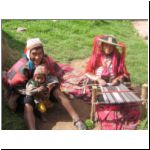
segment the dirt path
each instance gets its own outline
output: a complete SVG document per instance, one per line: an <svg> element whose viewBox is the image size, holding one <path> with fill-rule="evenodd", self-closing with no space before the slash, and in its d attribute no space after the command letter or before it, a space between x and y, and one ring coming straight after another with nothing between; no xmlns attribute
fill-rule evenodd
<svg viewBox="0 0 150 150"><path fill-rule="evenodd" d="M55 130L76 130L76 127L74 126L71 118L61 105L57 104L55 105L54 106L54 107L49 110L47 116L46 116L49 121L45 123L40 121L38 121L38 128L42 130L52 130L50 129ZM89 118L90 110L90 105L86 103L81 100L77 99L78 100L73 100L72 103L73 107L76 109L82 120L84 120L88 118ZM96 126L95 129L98 129L98 126Z"/></svg>
<svg viewBox="0 0 150 150"><path fill-rule="evenodd" d="M138 32L141 37L148 43L148 21L146 20L143 20L139 21L133 21L133 25Z"/></svg>
<svg viewBox="0 0 150 150"><path fill-rule="evenodd" d="M42 130L76 130L76 129L73 125L72 121L67 112L59 105L56 105L48 111L47 116L46 116L49 121L45 123L40 121L38 121L38 128ZM85 120L85 119L89 118L90 112L90 105L82 101L77 99L78 100L73 100L72 103L73 106L79 114L81 118L81 119ZM133 21L133 25L138 32L141 37L147 42L148 42L148 21ZM86 59L82 60L76 60L72 61L70 65L76 69L76 70L83 71L87 63L88 59L87 57ZM135 87L136 92L137 91L139 97L140 95L140 87ZM98 123L94 129L94 130L98 130L99 128L99 127Z"/></svg>

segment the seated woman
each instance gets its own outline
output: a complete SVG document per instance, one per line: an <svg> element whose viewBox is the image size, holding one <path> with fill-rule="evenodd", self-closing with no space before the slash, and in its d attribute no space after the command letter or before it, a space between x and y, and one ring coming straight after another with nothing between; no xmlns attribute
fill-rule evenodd
<svg viewBox="0 0 150 150"><path fill-rule="evenodd" d="M100 85L100 86L104 86L107 84L116 85L120 83L129 82L130 82L130 76L126 68L125 63L125 54L126 48L124 43L122 42L117 42L116 38L112 36L106 35L100 35L102 36L97 36L94 38L92 55L91 56L87 65L85 73L78 75L78 72L74 73L73 71L64 75L64 78L65 82L61 84L63 90L67 93L72 96L77 97L86 101L90 101L91 99L91 85L92 85L96 83ZM138 123L140 116L140 112L139 105L128 105L124 104L120 105L114 105L108 104L106 105L101 105L101 107L98 107L97 110L98 116L101 123L101 129L135 129ZM118 50L121 49L121 52Z"/></svg>
<svg viewBox="0 0 150 150"><path fill-rule="evenodd" d="M112 36L107 36L103 35L101 36L96 36L94 39L93 48L93 52L91 57L88 63L86 70L87 73L86 74L91 80L98 81L101 85L105 85L108 82L113 84L111 85L115 85L119 83L119 82L130 81L129 74L126 69L125 64L125 44L121 42L117 42L116 38ZM118 50L117 46L121 48L122 49L122 53L120 54L119 50Z"/></svg>
<svg viewBox="0 0 150 150"><path fill-rule="evenodd" d="M46 65L51 75L55 76L58 78L60 82L62 81L62 77L64 74L64 72L56 62L46 55L45 56L43 45L39 38L33 38L35 39L31 39L27 40L27 44L25 50L24 49L25 56L16 62L10 69L3 77L3 81L9 91L8 104L8 105L14 112L16 109L18 100L21 100L24 105L24 117L27 123L28 128L31 129L36 129L35 121L35 117L33 105L32 105L26 101L25 100L25 96L21 95L18 91L25 88L26 84L33 76L33 75L35 69L38 65L42 64ZM68 98L60 91L59 86L55 87L51 90L51 95L52 95L62 104L69 114L73 120L75 126L79 129L85 129L85 127L78 115L72 106ZM48 89L46 87L44 88L45 87L41 88L39 92L44 92ZM49 89L51 85L50 84Z"/></svg>

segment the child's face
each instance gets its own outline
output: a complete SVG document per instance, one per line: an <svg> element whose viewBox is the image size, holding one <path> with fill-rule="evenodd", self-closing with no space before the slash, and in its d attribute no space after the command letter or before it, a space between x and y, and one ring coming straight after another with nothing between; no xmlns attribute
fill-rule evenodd
<svg viewBox="0 0 150 150"><path fill-rule="evenodd" d="M114 47L116 46L112 45L106 43L103 43L102 46L102 48L105 54L108 55L112 53L114 49Z"/></svg>
<svg viewBox="0 0 150 150"><path fill-rule="evenodd" d="M37 74L34 79L37 83L41 84L45 82L45 75Z"/></svg>

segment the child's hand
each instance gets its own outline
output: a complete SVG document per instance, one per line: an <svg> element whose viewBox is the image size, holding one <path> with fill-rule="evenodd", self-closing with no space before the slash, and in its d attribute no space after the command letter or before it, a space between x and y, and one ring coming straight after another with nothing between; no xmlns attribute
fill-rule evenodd
<svg viewBox="0 0 150 150"><path fill-rule="evenodd" d="M47 90L48 89L44 86L40 86L39 88L38 86L38 92L43 92Z"/></svg>

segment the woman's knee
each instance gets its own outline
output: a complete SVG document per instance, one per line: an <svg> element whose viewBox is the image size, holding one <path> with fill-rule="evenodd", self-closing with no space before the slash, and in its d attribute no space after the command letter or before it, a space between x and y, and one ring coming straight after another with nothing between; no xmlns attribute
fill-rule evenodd
<svg viewBox="0 0 150 150"><path fill-rule="evenodd" d="M57 98L61 96L61 91L57 88L56 87L53 91L53 95Z"/></svg>
<svg viewBox="0 0 150 150"><path fill-rule="evenodd" d="M68 100L68 99L64 93L63 94L59 88L54 90L54 95L58 100L62 100L63 99Z"/></svg>
<svg viewBox="0 0 150 150"><path fill-rule="evenodd" d="M28 111L33 112L33 106L30 104L26 103L24 106L25 111Z"/></svg>

